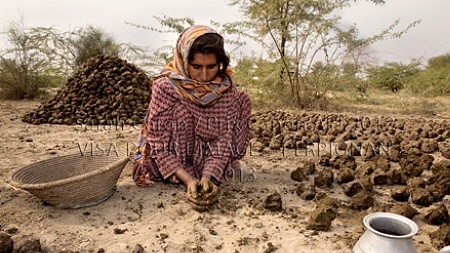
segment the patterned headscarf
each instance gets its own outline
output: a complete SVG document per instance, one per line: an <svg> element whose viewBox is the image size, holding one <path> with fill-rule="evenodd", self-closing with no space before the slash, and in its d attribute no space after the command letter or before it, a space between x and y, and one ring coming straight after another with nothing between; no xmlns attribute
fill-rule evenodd
<svg viewBox="0 0 450 253"><path fill-rule="evenodd" d="M231 69L227 69L227 75L224 77L217 76L213 81L207 82L199 82L190 78L188 74L188 67L189 55L192 45L197 38L205 34L210 33L218 34L217 32L207 26L199 25L194 25L182 32L178 39L176 47L174 51L174 60L169 63L161 70L161 74L167 76L170 80L177 93L182 97L185 97L197 104L203 106L211 106L230 88L232 84L230 76L231 72Z"/></svg>

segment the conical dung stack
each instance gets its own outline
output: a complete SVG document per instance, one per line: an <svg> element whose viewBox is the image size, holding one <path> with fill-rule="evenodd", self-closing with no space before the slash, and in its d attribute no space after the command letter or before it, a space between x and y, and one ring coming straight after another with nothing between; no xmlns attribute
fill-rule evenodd
<svg viewBox="0 0 450 253"><path fill-rule="evenodd" d="M124 60L111 56L100 55L92 58L82 65L73 76L69 78L64 88L59 91L54 97L43 103L35 110L23 116L22 121L34 124L45 124L43 123L72 125L76 124L97 125L125 124L129 125L136 124L141 124L146 113L151 95L151 81L143 71Z"/></svg>

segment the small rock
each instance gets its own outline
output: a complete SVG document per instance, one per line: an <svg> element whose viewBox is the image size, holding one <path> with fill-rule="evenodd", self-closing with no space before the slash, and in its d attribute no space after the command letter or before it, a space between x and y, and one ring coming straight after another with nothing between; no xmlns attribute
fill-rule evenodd
<svg viewBox="0 0 450 253"><path fill-rule="evenodd" d="M141 244L136 244L134 248L131 253L144 253L145 251L145 250Z"/></svg>
<svg viewBox="0 0 450 253"><path fill-rule="evenodd" d="M42 248L39 239L27 237L23 237L18 240L14 240L14 252L17 253L40 253L42 252Z"/></svg>
<svg viewBox="0 0 450 253"><path fill-rule="evenodd" d="M407 203L403 203L396 205L389 210L393 213L395 213L406 217L410 219L411 219L418 214L419 214L418 210L414 208L409 204Z"/></svg>
<svg viewBox="0 0 450 253"><path fill-rule="evenodd" d="M269 210L272 211L282 211L282 200L281 196L278 192L274 192L274 193L268 195L265 200L264 203L264 208Z"/></svg>
<svg viewBox="0 0 450 253"><path fill-rule="evenodd" d="M267 247L264 251L264 253L270 253L275 252L278 248L275 246L270 242L268 242L268 249Z"/></svg>
<svg viewBox="0 0 450 253"><path fill-rule="evenodd" d="M387 173L380 169L376 169L372 175L371 176L372 183L375 185L382 185L387 183L388 181L388 177Z"/></svg>
<svg viewBox="0 0 450 253"><path fill-rule="evenodd" d="M336 179L337 183L342 184L350 182L354 180L355 179L355 175L354 170L351 169L347 167L342 167L344 168L339 168L341 169L337 172L337 176Z"/></svg>
<svg viewBox="0 0 450 253"><path fill-rule="evenodd" d="M431 240L433 245L434 246L439 249L440 249L448 245L450 245L450 225L448 224L444 224L440 226L438 230L429 234Z"/></svg>
<svg viewBox="0 0 450 253"><path fill-rule="evenodd" d="M391 190L391 195L393 199L397 201L404 202L408 200L410 196L409 188L405 186L400 186Z"/></svg>
<svg viewBox="0 0 450 253"><path fill-rule="evenodd" d="M361 191L352 197L352 203L354 208L358 210L365 210L373 206L374 202L374 200L372 194L371 194L366 191Z"/></svg>
<svg viewBox="0 0 450 253"><path fill-rule="evenodd" d="M7 226L9 227L5 228L5 232L6 232L11 235L13 235L17 233L18 232L18 228L15 226Z"/></svg>
<svg viewBox="0 0 450 253"><path fill-rule="evenodd" d="M300 184L297 188L296 193L301 199L306 200L311 200L315 198L316 192L314 185L309 186L309 187L304 184Z"/></svg>
<svg viewBox="0 0 450 253"><path fill-rule="evenodd" d="M363 190L364 190L364 188L362 184L357 180L354 180L354 181L347 183L342 186L343 188L344 193L348 196L351 197L355 195L359 192Z"/></svg>
<svg viewBox="0 0 450 253"><path fill-rule="evenodd" d="M314 177L314 185L317 187L322 188L326 187L328 188L332 186L334 179L334 174L332 170L330 169L324 168L324 170L323 170L316 175Z"/></svg>
<svg viewBox="0 0 450 253"><path fill-rule="evenodd" d="M257 228L263 228L263 223L261 222L259 222L255 224L254 227Z"/></svg>
<svg viewBox="0 0 450 253"><path fill-rule="evenodd" d="M124 229L116 228L114 230L114 234L124 234L127 230L128 229Z"/></svg>
<svg viewBox="0 0 450 253"><path fill-rule="evenodd" d="M0 253L12 253L13 251L14 242L13 241L10 235L7 234L3 232L0 232Z"/></svg>
<svg viewBox="0 0 450 253"><path fill-rule="evenodd" d="M308 224L308 228L317 231L329 231L331 226L332 221L336 218L337 214L337 205L336 200L326 197L319 201L315 210L310 213L310 218Z"/></svg>
<svg viewBox="0 0 450 253"><path fill-rule="evenodd" d="M426 190L422 188L416 188L411 190L411 198L413 203L418 205L425 206L430 206L433 202L433 198L430 193Z"/></svg>
<svg viewBox="0 0 450 253"><path fill-rule="evenodd" d="M424 221L428 224L433 225L439 225L450 222L450 217L447 209L445 205L444 204L440 204L435 208L434 208L427 213L424 217Z"/></svg>
<svg viewBox="0 0 450 253"><path fill-rule="evenodd" d="M295 181L302 182L302 181L306 181L308 178L303 172L300 167L290 173L290 178Z"/></svg>
<svg viewBox="0 0 450 253"><path fill-rule="evenodd" d="M424 188L426 185L426 183L424 179L423 178L415 177L414 178L410 178L407 182L407 185L411 188Z"/></svg>

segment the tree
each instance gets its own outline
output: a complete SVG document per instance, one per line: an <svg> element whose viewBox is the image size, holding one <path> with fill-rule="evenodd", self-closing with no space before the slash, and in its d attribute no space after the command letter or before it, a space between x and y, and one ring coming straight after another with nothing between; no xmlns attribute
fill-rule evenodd
<svg viewBox="0 0 450 253"><path fill-rule="evenodd" d="M285 98L280 96L273 96L274 93L279 93L280 86L276 83L279 78L280 69L277 67L281 66L275 62L271 62L255 56L243 56L237 60L233 75L234 83L240 88L246 91L250 96L252 100L252 105L259 106L286 104Z"/></svg>
<svg viewBox="0 0 450 253"><path fill-rule="evenodd" d="M383 0L364 0L366 1L370 1L374 3L375 4L383 4L386 2ZM354 2L357 2L359 0L354 0Z"/></svg>
<svg viewBox="0 0 450 253"><path fill-rule="evenodd" d="M426 68L411 80L408 83L408 87L411 92L422 95L431 97L436 96L446 96L450 95L450 54L449 53L437 56L429 59Z"/></svg>
<svg viewBox="0 0 450 253"><path fill-rule="evenodd" d="M187 28L197 23L193 18L183 17L176 18L165 16L160 17L155 15L154 18L160 23L160 28L158 28L127 22L125 23L134 27L147 30L151 32L156 32L162 34L173 34L177 36L183 32ZM235 46L231 49L231 53L244 44L241 38L246 31L240 30L239 22L222 24L214 21L210 21L210 26L224 36L225 42L228 45ZM144 65L150 68L153 73L157 74L162 66L163 66L173 59L173 56L175 41L167 46L163 44L158 48L152 51L152 55L147 55L145 60ZM238 35L237 37L233 38L234 35Z"/></svg>
<svg viewBox="0 0 450 253"><path fill-rule="evenodd" d="M396 62L388 62L382 66L378 66L368 69L369 78L369 82L380 88L386 88L390 90L395 93L404 88L407 83L412 77L416 76L420 73L419 62L413 62L409 64L405 64Z"/></svg>
<svg viewBox="0 0 450 253"><path fill-rule="evenodd" d="M11 22L8 28L0 34L4 35L10 47L3 50L0 55L0 87L2 91L2 98L19 99L27 98L32 99L40 96L42 92L41 88L50 84L54 78L63 72L63 56L59 53L58 48L64 47L64 43L56 29L39 27L32 28L25 26L23 19L19 21Z"/></svg>
<svg viewBox="0 0 450 253"><path fill-rule="evenodd" d="M66 42L66 46L63 50L66 54L66 61L73 71L77 69L90 58L100 55L107 55L114 56L119 58L136 62L141 62L147 58L145 49L131 44L118 42L113 36L101 28L88 25L89 26L77 28L62 35L62 39Z"/></svg>
<svg viewBox="0 0 450 253"><path fill-rule="evenodd" d="M179 34L188 27L194 25L195 23L194 19L188 17L184 18L174 18L166 16L161 17L157 16L153 16L159 23L161 28L157 28L149 26L134 23L130 22L125 23L129 25L137 28L146 30L152 32L156 32L162 34L173 34L177 35ZM155 74L159 72L160 68L166 64L173 59L173 55L174 49L175 44L174 43L170 45L162 45L158 48L153 50L150 55L146 55L142 65L146 66L151 74Z"/></svg>
<svg viewBox="0 0 450 253"><path fill-rule="evenodd" d="M339 66L339 75L333 88L334 91L350 91L354 93L357 101L363 102L367 97L367 93L368 83L365 77L365 73L362 69L367 67L356 62L345 62Z"/></svg>
<svg viewBox="0 0 450 253"><path fill-rule="evenodd" d="M389 38L398 38L418 22L414 22L406 28L398 32L393 31L399 25L398 21L376 35L365 38L360 38L358 29L354 26L345 29L340 26L340 16L333 15L337 10L347 7L353 1L345 0L305 0L301 1L291 0L231 0L230 4L239 6L249 21L239 23L252 39L258 40L266 50L268 57L280 63L280 87L287 87L296 105L301 106L308 102L326 98L326 94L329 84L323 83L316 83L322 79L306 78L313 69L314 63L321 60L324 65L324 72L331 65L338 65L351 53L362 48L366 48L376 41ZM380 4L384 1L372 0L376 4ZM285 89L283 95L287 95Z"/></svg>
<svg viewBox="0 0 450 253"><path fill-rule="evenodd" d="M119 57L119 45L112 36L108 34L100 28L90 25L85 28L79 28L71 32L70 34L75 36L68 36L69 44L68 50L73 58L73 70L80 66L90 58L101 54L105 55L109 55Z"/></svg>
<svg viewBox="0 0 450 253"><path fill-rule="evenodd" d="M446 68L450 70L450 53L448 53L446 54L430 58L428 61L427 69L439 69Z"/></svg>
<svg viewBox="0 0 450 253"><path fill-rule="evenodd" d="M6 37L7 47L0 52L0 89L2 98L19 99L27 98L32 99L41 96L44 92L43 87L61 85L65 79L75 70L88 59L99 54L106 54L113 55L118 57L139 60L139 57L143 58L144 49L128 44L115 42L113 38L100 29L89 26L86 28L78 28L72 31L66 32L61 32L53 28L39 27L28 27L24 24L23 17L18 21L12 22L0 35Z"/></svg>

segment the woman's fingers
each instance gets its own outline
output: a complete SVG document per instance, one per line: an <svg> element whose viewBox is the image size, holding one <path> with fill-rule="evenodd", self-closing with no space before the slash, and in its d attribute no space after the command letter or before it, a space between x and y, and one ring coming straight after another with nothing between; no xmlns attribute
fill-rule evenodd
<svg viewBox="0 0 450 253"><path fill-rule="evenodd" d="M192 208L198 211L206 211L211 206L218 202L218 195L219 191L218 187L207 179L203 177L200 181L192 182L188 184L186 196L187 199Z"/></svg>
<svg viewBox="0 0 450 253"><path fill-rule="evenodd" d="M204 192L205 193L209 193L212 187L211 184L212 184L208 179L204 178L203 177L200 181L200 183Z"/></svg>
<svg viewBox="0 0 450 253"><path fill-rule="evenodd" d="M218 193L219 193L219 189L216 185L212 184L211 189L210 191L206 193L204 198L207 199L211 199L215 197L217 197Z"/></svg>
<svg viewBox="0 0 450 253"><path fill-rule="evenodd" d="M207 211L209 208L209 206L200 205L196 204L193 202L189 201L190 206L195 210L201 212Z"/></svg>
<svg viewBox="0 0 450 253"><path fill-rule="evenodd" d="M187 199L188 201L197 205L204 206L210 206L218 202L218 197L217 195L208 199L200 198L202 199L195 199L190 196L187 196Z"/></svg>
<svg viewBox="0 0 450 253"><path fill-rule="evenodd" d="M194 181L190 182L187 186L187 195L195 199L199 198L198 197L197 186L198 182L197 181Z"/></svg>

